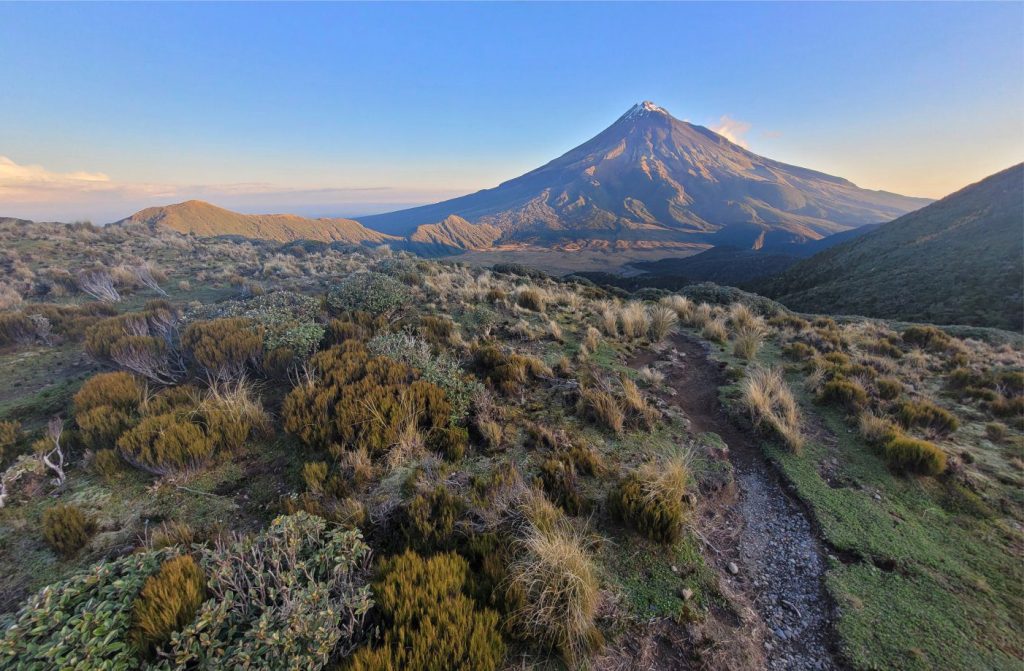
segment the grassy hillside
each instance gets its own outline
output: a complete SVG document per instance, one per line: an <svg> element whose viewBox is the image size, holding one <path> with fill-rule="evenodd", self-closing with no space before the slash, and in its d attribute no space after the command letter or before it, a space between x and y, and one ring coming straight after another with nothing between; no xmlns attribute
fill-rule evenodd
<svg viewBox="0 0 1024 671"><path fill-rule="evenodd" d="M706 284L644 300L510 266L491 270L391 252L200 238L142 225L101 228L0 221L0 668L189 668L427 669L742 668L793 668L777 650L800 651L757 600L767 587L735 532L749 527L737 493L740 450L763 475L773 464L807 506L787 505L791 516L811 515L820 534L799 551L819 555L828 598L771 605L777 610L816 608L840 657L852 669L1020 668L1024 499L1024 388L1019 335L976 329L963 339L939 329L867 320L802 319L761 296ZM704 431L679 398L688 388L672 380L682 370L701 370L700 383L736 417L708 409L721 435Z"/></svg>
<svg viewBox="0 0 1024 671"><path fill-rule="evenodd" d="M325 242L339 242L352 244L369 243L379 244L398 239L366 228L355 220L332 218L311 219L289 214L273 214L251 215L234 212L200 201L195 200L168 206L147 208L119 222L135 224L160 225L182 233L189 233L200 236L223 236L232 235L283 242L298 240L311 240Z"/></svg>
<svg viewBox="0 0 1024 671"><path fill-rule="evenodd" d="M966 324L1020 330L1024 322L1024 164L1012 167L922 209L891 222L851 242L834 247L796 265L759 288L762 292L799 311L853 314L946 324Z"/></svg>

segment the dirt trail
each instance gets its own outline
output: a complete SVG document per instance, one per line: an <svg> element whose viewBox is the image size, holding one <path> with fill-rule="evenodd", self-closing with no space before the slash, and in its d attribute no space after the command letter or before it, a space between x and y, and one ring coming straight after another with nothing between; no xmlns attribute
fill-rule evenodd
<svg viewBox="0 0 1024 671"><path fill-rule="evenodd" d="M693 432L715 432L728 444L729 458L734 468L738 496L721 518L734 520L737 528L728 537L731 546L717 548L723 555L716 557L725 580L748 596L767 628L764 644L767 669L793 671L840 669L830 649L832 608L822 583L825 567L822 550L804 511L784 490L777 477L763 456L756 438L734 426L721 407L717 389L723 382L720 366L709 358L702 344L678 334L660 358L659 368L666 373L666 382L676 393L668 402L677 405L690 420ZM731 561L738 570L734 575L728 568Z"/></svg>

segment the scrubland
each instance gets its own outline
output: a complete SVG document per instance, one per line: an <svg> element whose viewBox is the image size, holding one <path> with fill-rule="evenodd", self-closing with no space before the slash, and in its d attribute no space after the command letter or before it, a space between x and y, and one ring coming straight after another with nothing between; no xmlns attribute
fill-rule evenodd
<svg viewBox="0 0 1024 671"><path fill-rule="evenodd" d="M953 668L972 659L991 669L1019 665L1023 451L1021 345L1011 334L796 315L761 297L709 285L632 295L511 265L483 268L337 245L194 238L159 229L7 223L0 227L0 460L1 667L94 669L99 660L114 660L118 668L262 668L393 669L629 668L640 642L668 636L695 667L719 668L744 657L741 604L723 584L700 519L730 496L730 466L715 436L695 435L672 401L660 363L676 337L698 338L727 369L722 403L763 442L765 453L810 511L831 557L827 585L835 604L838 649L853 668ZM652 364L636 370L627 362L648 349L657 353Z"/></svg>

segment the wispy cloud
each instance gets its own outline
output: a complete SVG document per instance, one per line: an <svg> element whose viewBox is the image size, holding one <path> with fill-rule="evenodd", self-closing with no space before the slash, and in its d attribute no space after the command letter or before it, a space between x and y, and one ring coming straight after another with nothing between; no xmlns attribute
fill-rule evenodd
<svg viewBox="0 0 1024 671"><path fill-rule="evenodd" d="M751 129L751 124L747 122L731 118L728 114L720 117L718 124L712 126L711 130L721 135L732 142L747 149L748 145L744 135Z"/></svg>
<svg viewBox="0 0 1024 671"><path fill-rule="evenodd" d="M39 165L20 164L0 154L0 216L16 216L37 219L89 219L105 222L121 218L144 207L195 199L208 200L222 206L250 212L291 212L310 215L363 214L430 202L462 194L461 190L414 189L394 186L329 186L295 187L263 182L250 182L215 184L167 184L118 181L101 172L56 172Z"/></svg>

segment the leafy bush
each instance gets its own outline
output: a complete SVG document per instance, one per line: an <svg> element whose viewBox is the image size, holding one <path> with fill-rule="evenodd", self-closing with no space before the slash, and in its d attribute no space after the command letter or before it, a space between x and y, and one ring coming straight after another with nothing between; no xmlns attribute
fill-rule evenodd
<svg viewBox="0 0 1024 671"><path fill-rule="evenodd" d="M818 397L821 402L840 405L852 412L856 412L868 404L868 395L865 389L857 381L842 377L835 377L824 385Z"/></svg>
<svg viewBox="0 0 1024 671"><path fill-rule="evenodd" d="M214 451L214 442L199 426L172 412L145 418L137 425L122 435L117 442L117 448L122 457L131 464L155 474L162 475L174 472L185 472L197 469L211 457Z"/></svg>
<svg viewBox="0 0 1024 671"><path fill-rule="evenodd" d="M316 299L289 291L280 291L254 297L243 301L229 301L205 306L193 316L200 319L244 318L255 324L259 324L263 331L263 348L267 356L264 361L273 365L275 359L286 364L295 360L304 361L315 351L324 335L325 327L319 322L320 306Z"/></svg>
<svg viewBox="0 0 1024 671"><path fill-rule="evenodd" d="M133 629L130 638L137 649L148 657L152 657L154 653L169 641L173 633L180 630L191 621L205 598L205 579L201 569L190 555L180 555L166 560L157 572L146 580L132 607Z"/></svg>
<svg viewBox="0 0 1024 671"><path fill-rule="evenodd" d="M352 671L494 671L502 663L506 648L499 632L497 612L487 609L479 610L466 594L468 571L466 560L454 554L441 554L426 559L409 551L384 562L373 589L385 626L382 637L374 647L362 647L355 652L346 668Z"/></svg>
<svg viewBox="0 0 1024 671"><path fill-rule="evenodd" d="M333 655L343 656L350 652L361 632L364 617L373 604L365 577L370 551L357 530L331 529L323 518L301 513L275 519L265 531L255 536L239 536L200 551L200 563L208 578L209 599L203 603L193 621L171 637L169 658L174 668L321 669Z"/></svg>
<svg viewBox="0 0 1024 671"><path fill-rule="evenodd" d="M664 543L673 543L678 539L687 511L683 500L691 477L683 457L675 457L664 461L651 462L630 473L609 496L610 509L616 516L653 540Z"/></svg>
<svg viewBox="0 0 1024 671"><path fill-rule="evenodd" d="M959 420L950 412L926 400L916 401L908 400L900 403L896 412L897 419L905 428L923 428L942 434L953 432L959 427Z"/></svg>
<svg viewBox="0 0 1024 671"><path fill-rule="evenodd" d="M526 536L515 544L516 557L509 568L508 588L510 602L520 604L510 615L509 624L518 635L546 647L556 649L570 667L583 666L587 652L601 640L594 624L599 598L598 574L585 542L565 525L554 524L550 530L544 531L533 525L527 532Z"/></svg>
<svg viewBox="0 0 1024 671"><path fill-rule="evenodd" d="M387 275L374 272L364 272L351 275L344 279L327 293L326 303L334 312L363 311L376 315L385 315L393 312L409 301L409 292L406 286Z"/></svg>
<svg viewBox="0 0 1024 671"><path fill-rule="evenodd" d="M912 472L924 475L940 475L946 468L946 455L942 450L932 443L903 435L895 435L883 445L882 449L884 458L894 469Z"/></svg>
<svg viewBox="0 0 1024 671"><path fill-rule="evenodd" d="M73 505L57 504L44 510L42 517L43 537L47 544L56 552L66 558L73 557L87 544L96 530L95 522L84 513L79 507Z"/></svg>
<svg viewBox="0 0 1024 671"><path fill-rule="evenodd" d="M404 363L418 371L422 378L444 389L452 408L452 422L458 422L465 418L474 396L481 389L480 384L467 376L456 361L444 353L433 354L426 342L408 334L396 333L376 336L367 343L367 349L373 354L386 357Z"/></svg>
<svg viewBox="0 0 1024 671"><path fill-rule="evenodd" d="M44 588L26 601L0 639L0 668L16 671L38 671L57 668L72 671L93 671L97 669L133 670L142 668L143 663L128 641L135 598L149 577L174 553L169 550L134 553L118 559L97 564L84 573Z"/></svg>
<svg viewBox="0 0 1024 671"><path fill-rule="evenodd" d="M385 357L371 358L368 351L359 343L350 341L342 345L317 353L310 362L317 372L317 378L310 378L296 386L285 398L282 410L285 429L296 435L308 445L325 448L336 443L351 449L365 448L371 455L380 456L395 444L402 432L412 428L429 436L434 431L448 427L452 413L452 408L443 389L427 381L417 380L414 371L408 366Z"/></svg>

